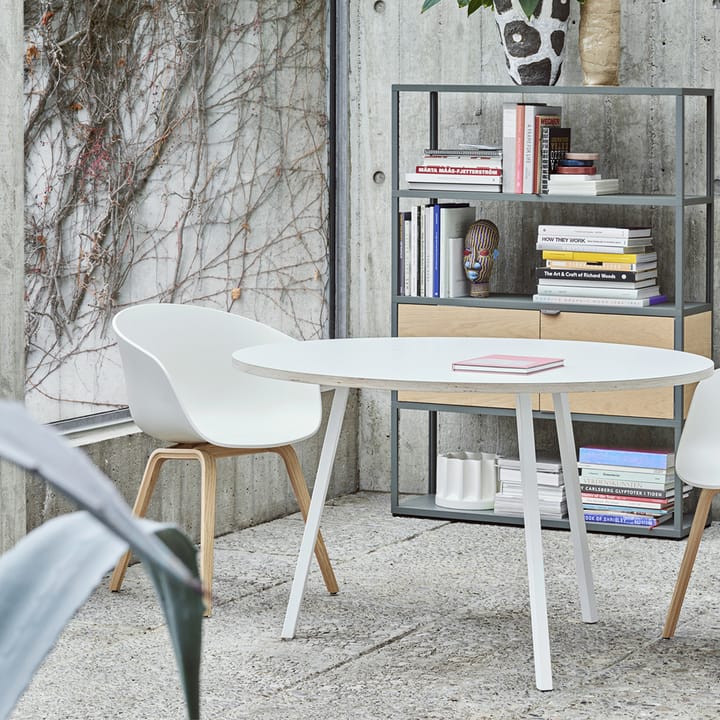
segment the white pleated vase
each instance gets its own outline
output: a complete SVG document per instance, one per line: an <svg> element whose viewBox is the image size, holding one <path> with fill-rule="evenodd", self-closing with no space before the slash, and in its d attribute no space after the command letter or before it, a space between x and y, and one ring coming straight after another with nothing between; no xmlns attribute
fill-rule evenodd
<svg viewBox="0 0 720 720"><path fill-rule="evenodd" d="M441 453L437 458L436 489L436 505L454 509L493 509L497 483L497 457L494 453L474 452Z"/></svg>

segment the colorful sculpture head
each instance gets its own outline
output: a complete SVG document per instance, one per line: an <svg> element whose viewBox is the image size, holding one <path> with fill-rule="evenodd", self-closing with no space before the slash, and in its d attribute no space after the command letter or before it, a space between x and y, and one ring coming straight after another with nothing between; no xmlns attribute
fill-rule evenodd
<svg viewBox="0 0 720 720"><path fill-rule="evenodd" d="M471 284L471 297L487 297L489 293L489 279L494 261L499 253L497 249L499 241L499 231L496 225L488 220L481 219L474 222L469 228L466 235L463 263L466 276Z"/></svg>

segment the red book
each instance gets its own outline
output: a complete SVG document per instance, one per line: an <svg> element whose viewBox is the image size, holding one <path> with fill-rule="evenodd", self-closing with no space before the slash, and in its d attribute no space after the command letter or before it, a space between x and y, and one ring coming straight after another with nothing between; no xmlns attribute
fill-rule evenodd
<svg viewBox="0 0 720 720"><path fill-rule="evenodd" d="M525 109L524 104L518 104L516 111L516 144L515 167L515 193L522 194L523 190L524 145Z"/></svg>
<svg viewBox="0 0 720 720"><path fill-rule="evenodd" d="M594 166L568 166L558 165L555 169L555 173L569 175L595 175L598 169Z"/></svg>
<svg viewBox="0 0 720 720"><path fill-rule="evenodd" d="M674 505L674 496L668 499L655 498L631 495L624 495L589 492L582 491L581 495L583 499L594 500L603 500L617 502L630 502L643 505L654 508L661 509Z"/></svg>
<svg viewBox="0 0 720 720"><path fill-rule="evenodd" d="M477 166L475 167L463 166L441 165L417 165L415 169L417 173L432 175L448 175L471 176L489 176L502 177L502 167Z"/></svg>

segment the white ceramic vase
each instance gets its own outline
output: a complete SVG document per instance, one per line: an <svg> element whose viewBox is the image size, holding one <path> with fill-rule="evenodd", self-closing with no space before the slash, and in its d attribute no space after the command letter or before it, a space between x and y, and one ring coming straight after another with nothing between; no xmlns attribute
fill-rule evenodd
<svg viewBox="0 0 720 720"><path fill-rule="evenodd" d="M436 481L436 501L437 506L459 509L493 509L497 486L497 455L490 453L458 452L438 455Z"/></svg>

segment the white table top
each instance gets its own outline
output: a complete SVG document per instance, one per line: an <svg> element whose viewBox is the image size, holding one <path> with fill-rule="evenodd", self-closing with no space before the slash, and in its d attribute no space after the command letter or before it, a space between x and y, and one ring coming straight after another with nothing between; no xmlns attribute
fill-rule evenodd
<svg viewBox="0 0 720 720"><path fill-rule="evenodd" d="M712 374L715 365L711 359L685 352L641 346L574 341L490 338L401 338L393 337L320 340L257 346L233 352L233 364L247 372L267 377L343 387L425 391L469 391L514 393L628 390L686 384L698 381ZM510 373L452 371L451 362L488 354L504 354L564 358L564 366L526 375Z"/></svg>

